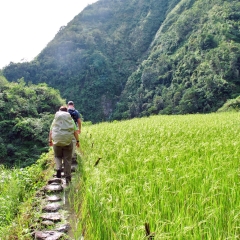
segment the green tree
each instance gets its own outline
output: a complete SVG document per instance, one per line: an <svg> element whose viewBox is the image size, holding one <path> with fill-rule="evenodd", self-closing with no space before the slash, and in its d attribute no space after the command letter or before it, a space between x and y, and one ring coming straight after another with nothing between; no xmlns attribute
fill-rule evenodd
<svg viewBox="0 0 240 240"><path fill-rule="evenodd" d="M59 91L49 87L45 84L36 85L32 84L27 85L23 78L15 82L10 83L4 78L0 76L0 132L1 136L0 141L0 163L10 166L17 164L19 166L26 166L33 163L38 159L42 151L48 151L48 134L50 125L54 115L53 115L65 102L61 97Z"/></svg>

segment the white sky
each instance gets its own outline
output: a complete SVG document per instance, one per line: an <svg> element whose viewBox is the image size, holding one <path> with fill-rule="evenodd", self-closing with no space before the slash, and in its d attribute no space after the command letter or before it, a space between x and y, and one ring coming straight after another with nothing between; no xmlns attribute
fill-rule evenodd
<svg viewBox="0 0 240 240"><path fill-rule="evenodd" d="M1 0L0 5L0 69L12 62L21 62L23 58L26 61L30 61L36 57L56 35L61 26L65 26L89 4L96 2L98 0Z"/></svg>

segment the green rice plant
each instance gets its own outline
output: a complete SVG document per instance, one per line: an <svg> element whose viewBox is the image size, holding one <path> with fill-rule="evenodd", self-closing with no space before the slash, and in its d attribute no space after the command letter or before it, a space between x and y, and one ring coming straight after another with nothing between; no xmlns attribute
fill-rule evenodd
<svg viewBox="0 0 240 240"><path fill-rule="evenodd" d="M76 182L77 189L71 201L79 220L76 231L84 233L85 239L138 239L145 239L147 234L145 227L147 223L156 239L240 239L240 200L239 195L240 117L239 113L218 113L220 114L172 116L152 116L148 118L134 119L120 122L104 123L84 127L81 137L81 158L80 177Z"/></svg>

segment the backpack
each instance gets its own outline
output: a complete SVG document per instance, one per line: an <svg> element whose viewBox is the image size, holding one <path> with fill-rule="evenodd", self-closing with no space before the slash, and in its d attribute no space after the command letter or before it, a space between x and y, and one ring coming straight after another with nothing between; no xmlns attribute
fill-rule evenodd
<svg viewBox="0 0 240 240"><path fill-rule="evenodd" d="M52 132L53 144L57 146L66 146L70 144L73 138L74 134L74 123L72 119L70 114L67 112L62 111L58 111L55 115L55 117L52 126Z"/></svg>
<svg viewBox="0 0 240 240"><path fill-rule="evenodd" d="M79 123L77 121L79 117L78 111L77 113L77 110L73 109L68 109L68 111L70 114L76 125Z"/></svg>

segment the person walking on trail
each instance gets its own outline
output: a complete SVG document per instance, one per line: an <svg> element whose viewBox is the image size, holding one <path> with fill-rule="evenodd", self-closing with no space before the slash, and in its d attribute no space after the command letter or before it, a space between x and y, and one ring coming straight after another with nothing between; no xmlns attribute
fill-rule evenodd
<svg viewBox="0 0 240 240"><path fill-rule="evenodd" d="M74 102L73 101L69 101L68 104L68 111L72 117L78 129L78 134L82 133L81 132L81 126L82 128L81 122L80 113L76 110L74 106ZM73 147L74 145L72 152L72 159L73 161L76 160L76 156L75 151L76 150L75 145L76 145L75 138L73 138Z"/></svg>
<svg viewBox="0 0 240 240"><path fill-rule="evenodd" d="M67 185L71 180L71 174L72 154L73 144L72 139L75 138L76 142L76 146L79 147L79 140L78 129L71 116L67 111L67 106L61 106L58 112L56 112L55 116L50 128L49 137L49 146L53 146L55 163L56 164L57 176L59 178L61 178L62 164L64 167L64 175L66 179Z"/></svg>

